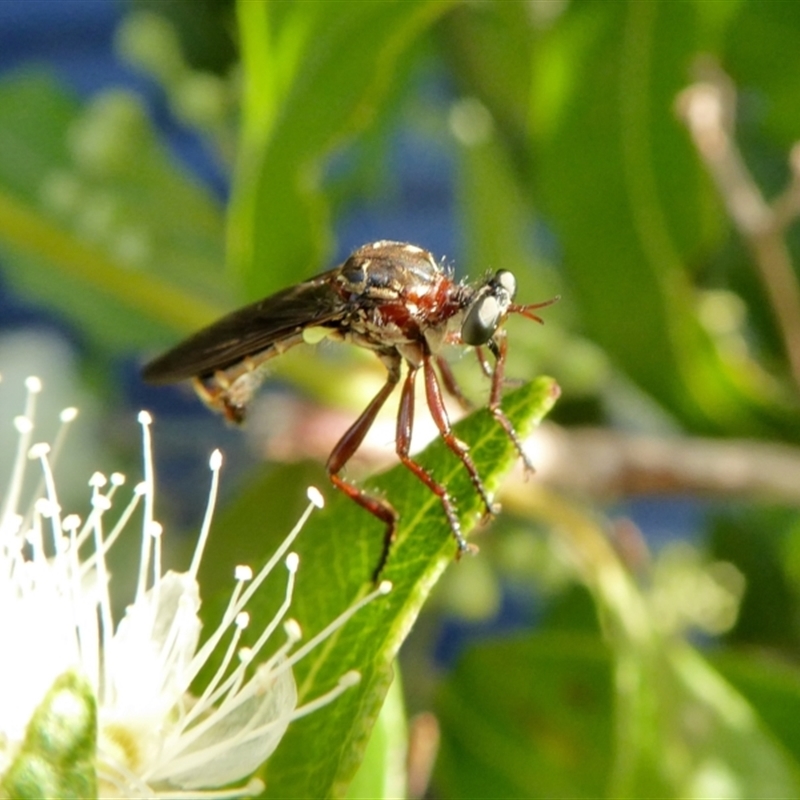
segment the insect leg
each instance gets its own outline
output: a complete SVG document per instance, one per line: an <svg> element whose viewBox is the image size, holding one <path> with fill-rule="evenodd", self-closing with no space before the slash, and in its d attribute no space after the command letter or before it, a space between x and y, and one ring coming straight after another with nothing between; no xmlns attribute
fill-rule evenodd
<svg viewBox="0 0 800 800"><path fill-rule="evenodd" d="M491 378L492 378L488 408L496 419L504 429L520 456L527 471L533 473L535 469L526 452L518 435L511 422L500 407L504 377L504 372L507 350L507 340L502 334L490 340L489 346L496 359Z"/></svg>
<svg viewBox="0 0 800 800"><path fill-rule="evenodd" d="M464 411L468 412L473 409L473 405L463 393L448 362L443 358L437 355L436 362L439 369L446 390L459 404Z"/></svg>
<svg viewBox="0 0 800 800"><path fill-rule="evenodd" d="M492 366L486 357L482 347L476 346L474 349L475 354L483 373L486 377L491 379L494 371Z"/></svg>
<svg viewBox="0 0 800 800"><path fill-rule="evenodd" d="M468 446L454 435L443 401L439 384L430 355L423 355L423 366L427 403L432 416L446 445L459 459L463 463L469 474L473 485L483 501L486 509L489 514L497 513L498 509L492 502L468 451Z"/></svg>
<svg viewBox="0 0 800 800"><path fill-rule="evenodd" d="M230 399L228 390L230 386L224 379L223 373L216 373L209 378L205 379L198 377L193 378L193 386L197 395L207 407L216 412L223 414L228 422L240 425L244 423L246 414L246 406L235 403Z"/></svg>
<svg viewBox="0 0 800 800"><path fill-rule="evenodd" d="M468 544L462 535L459 521L454 504L445 486L436 481L431 474L409 456L413 425L415 398L414 388L416 375L419 368L409 364L408 373L402 391L398 414L396 438L396 452L402 463L410 470L440 499L449 523L453 536L458 544L458 556L465 552L476 552L477 548L473 545Z"/></svg>
<svg viewBox="0 0 800 800"><path fill-rule="evenodd" d="M386 525L382 552L377 566L373 574L373 582L377 580L385 565L396 533L397 513L388 501L369 495L342 478L338 474L355 453L373 424L378 413L399 381L401 360L399 356L388 365L389 372L386 383L355 422L346 432L332 450L325 467L334 486Z"/></svg>

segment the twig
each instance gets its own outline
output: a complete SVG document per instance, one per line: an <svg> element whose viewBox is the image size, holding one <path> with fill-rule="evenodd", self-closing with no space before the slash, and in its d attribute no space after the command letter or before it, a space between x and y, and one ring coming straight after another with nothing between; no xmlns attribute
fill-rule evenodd
<svg viewBox="0 0 800 800"><path fill-rule="evenodd" d="M606 500L648 494L687 494L729 499L759 499L800 505L800 449L786 445L746 440L725 440L679 437L674 438L634 435L598 428L562 428L548 423L542 426L530 441L537 479L553 487L581 494L588 499Z"/></svg>
<svg viewBox="0 0 800 800"><path fill-rule="evenodd" d="M535 480L521 483L522 491L530 491L531 485L541 483L601 501L643 494L691 494L727 498L762 499L800 505L800 447L746 439L724 440L678 436L668 437L633 435L602 428L563 428L552 423L544 423L524 444L536 468ZM309 458L325 461L333 445L351 420L350 415L293 399L282 402L276 397L270 397L268 414L262 414L259 406L254 410L252 429L256 448L267 457L287 461ZM395 421L389 420L385 428L376 427L359 450L359 467L366 473L390 467L397 462L392 443ZM431 421L424 431L424 416L420 421L420 432L433 439L438 433Z"/></svg>
<svg viewBox="0 0 800 800"><path fill-rule="evenodd" d="M745 164L734 138L736 92L731 80L717 67L706 64L703 70L703 79L684 90L678 98L677 109L690 131L695 145L715 183L733 221L752 252L762 281L776 317L795 384L800 390L800 291L784 236L786 230L800 213L800 147L795 144L790 157L792 177L785 191L770 203L766 201Z"/></svg>

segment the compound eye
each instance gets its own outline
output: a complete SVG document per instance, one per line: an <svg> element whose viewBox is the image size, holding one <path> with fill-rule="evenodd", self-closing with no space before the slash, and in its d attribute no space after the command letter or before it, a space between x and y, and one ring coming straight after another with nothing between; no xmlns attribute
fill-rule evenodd
<svg viewBox="0 0 800 800"><path fill-rule="evenodd" d="M499 270L494 277L494 283L503 289L512 301L515 296L517 287L517 283L514 274L507 270Z"/></svg>
<svg viewBox="0 0 800 800"><path fill-rule="evenodd" d="M503 310L497 298L491 294L485 294L477 299L469 310L464 319L461 330L461 340L468 345L477 346L486 344L493 336L499 325Z"/></svg>

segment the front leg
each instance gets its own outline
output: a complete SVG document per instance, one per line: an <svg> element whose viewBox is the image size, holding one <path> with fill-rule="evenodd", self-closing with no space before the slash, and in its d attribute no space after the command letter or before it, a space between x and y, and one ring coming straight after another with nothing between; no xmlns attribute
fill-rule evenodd
<svg viewBox="0 0 800 800"><path fill-rule="evenodd" d="M408 373L402 390L397 422L396 441L396 451L400 461L439 498L443 507L453 536L458 544L458 557L465 552L477 552L477 547L467 543L463 536L455 506L445 486L437 481L433 476L418 463L411 458L409 454L412 436L415 400L415 380L419 367L409 364Z"/></svg>
<svg viewBox="0 0 800 800"><path fill-rule="evenodd" d="M359 505L385 524L384 540L380 559L372 575L373 581L377 581L387 561L392 544L395 540L398 515L396 511L388 501L368 494L353 484L341 478L339 474L358 449L367 433L372 426L378 413L399 381L401 360L398 356L389 361L388 366L389 373L385 384L359 417L335 445L327 461L326 468L329 478L334 486Z"/></svg>
<svg viewBox="0 0 800 800"><path fill-rule="evenodd" d="M463 463L469 474L473 485L483 501L488 514L495 514L498 510L491 500L474 463L468 451L468 446L454 435L443 400L437 376L430 355L426 354L423 357L423 366L427 403L434 421L446 445L459 459Z"/></svg>
<svg viewBox="0 0 800 800"><path fill-rule="evenodd" d="M492 378L488 408L496 419L504 429L520 456L527 471L532 474L535 470L528 455L525 450L519 437L511 422L505 414L501 407L502 391L507 350L507 339L502 331L489 341L488 345L496 359L491 378Z"/></svg>

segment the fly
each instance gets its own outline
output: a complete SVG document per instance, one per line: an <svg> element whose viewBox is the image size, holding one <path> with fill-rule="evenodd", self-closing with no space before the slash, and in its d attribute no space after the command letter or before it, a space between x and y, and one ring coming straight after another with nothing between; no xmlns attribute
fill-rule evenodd
<svg viewBox="0 0 800 800"><path fill-rule="evenodd" d="M334 447L325 467L334 486L386 525L381 556L373 577L377 578L385 566L396 534L398 514L388 500L370 495L340 476L345 466L358 449L385 402L401 380L401 367L405 363L407 370L401 392L397 420L395 448L400 461L439 498L458 548L457 555L478 549L464 540L454 502L446 487L410 456L416 379L421 370L427 405L446 446L461 460L489 515L497 512L465 444L454 435L442 397L442 386L463 405L468 405L440 351L447 344L473 346L483 370L491 380L488 408L516 447L527 468L533 469L517 434L500 405L507 349L504 322L511 312L542 323L534 311L555 301L526 305L515 304L516 280L512 273L502 269L474 284L460 283L427 250L407 243L379 241L359 247L342 265L229 314L146 365L142 375L148 383L161 384L191 379L199 396L212 409L236 424L244 422L247 406L266 375L267 361L302 342L311 328L322 328L328 337L373 350L388 370L386 383ZM493 365L485 358L484 346L495 356Z"/></svg>

